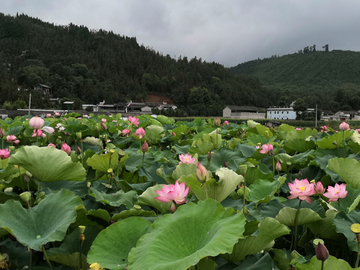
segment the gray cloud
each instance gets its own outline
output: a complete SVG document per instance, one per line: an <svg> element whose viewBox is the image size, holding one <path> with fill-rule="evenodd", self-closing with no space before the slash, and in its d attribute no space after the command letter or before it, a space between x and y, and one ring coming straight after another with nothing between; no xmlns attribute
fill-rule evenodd
<svg viewBox="0 0 360 270"><path fill-rule="evenodd" d="M40 0L13 0L11 1L2 1L1 13L14 15L18 12L60 25L67 25L71 23L78 25L84 25L91 29L103 29L122 35L136 37L138 42L164 54L168 54L172 57L186 56L190 59L196 56L208 62L215 61L227 67L255 59L292 53L311 45L316 44L318 51L324 44L329 44L330 49L359 50L360 38L357 28L360 23L360 17L357 13L360 9L360 1L356 0L339 1L335 0L254 0L250 1L246 0L209 1L201 0L102 0L60 0L56 1Z"/></svg>

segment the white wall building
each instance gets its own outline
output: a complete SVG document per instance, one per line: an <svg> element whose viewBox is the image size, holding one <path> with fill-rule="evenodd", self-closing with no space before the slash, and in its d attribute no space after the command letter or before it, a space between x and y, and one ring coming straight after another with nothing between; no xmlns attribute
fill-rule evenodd
<svg viewBox="0 0 360 270"><path fill-rule="evenodd" d="M293 109L292 107L288 108L268 108L267 111L267 119L284 119L295 120L296 118L296 113Z"/></svg>

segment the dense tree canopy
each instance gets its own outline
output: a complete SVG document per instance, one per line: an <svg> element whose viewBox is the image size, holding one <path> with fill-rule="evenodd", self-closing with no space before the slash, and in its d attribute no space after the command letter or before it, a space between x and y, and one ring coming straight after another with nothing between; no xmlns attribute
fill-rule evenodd
<svg viewBox="0 0 360 270"><path fill-rule="evenodd" d="M220 115L225 105L249 105L264 107L275 104L278 98L277 94L264 88L257 78L244 75L237 75L216 62L208 63L197 57L190 59L180 56L177 60L143 45L139 45L135 37L121 36L110 31L101 30L91 30L84 26L77 26L73 24L62 26L46 23L23 14L12 17L0 13L0 63L1 90L0 105L7 101L14 101L20 98L27 100L25 88L29 91L39 84L44 84L50 86L53 97L63 98L78 99L85 103L97 103L104 100L108 103L132 101L146 101L147 94L152 92L170 97L179 108L185 111L190 115ZM267 98L258 98L262 96Z"/></svg>

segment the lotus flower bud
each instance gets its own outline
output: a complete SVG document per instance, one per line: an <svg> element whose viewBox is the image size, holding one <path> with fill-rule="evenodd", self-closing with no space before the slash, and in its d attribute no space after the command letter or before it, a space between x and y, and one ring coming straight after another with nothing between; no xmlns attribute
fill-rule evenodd
<svg viewBox="0 0 360 270"><path fill-rule="evenodd" d="M30 127L34 128L35 129L40 129L42 128L44 124L44 120L41 118L37 116L33 117L32 117L29 122Z"/></svg>
<svg viewBox="0 0 360 270"><path fill-rule="evenodd" d="M281 171L282 167L280 161L277 161L276 165L276 169L277 171Z"/></svg>
<svg viewBox="0 0 360 270"><path fill-rule="evenodd" d="M101 124L101 129L103 130L107 130L107 124L106 126L105 122L101 121L100 126Z"/></svg>
<svg viewBox="0 0 360 270"><path fill-rule="evenodd" d="M315 250L316 258L319 260L324 261L328 259L329 257L329 253L326 247L320 242L319 242L316 247Z"/></svg>
<svg viewBox="0 0 360 270"><path fill-rule="evenodd" d="M345 130L349 130L350 128L349 124L345 122L343 122L339 125L339 129L344 131Z"/></svg>
<svg viewBox="0 0 360 270"><path fill-rule="evenodd" d="M76 150L78 154L81 154L82 151L80 147L78 146L76 146Z"/></svg>
<svg viewBox="0 0 360 270"><path fill-rule="evenodd" d="M209 175L207 169L199 162L198 162L196 170L196 176L198 181L202 183L203 183L209 180Z"/></svg>
<svg viewBox="0 0 360 270"><path fill-rule="evenodd" d="M208 161L211 161L212 159L213 152L209 151L209 154L208 152L207 157Z"/></svg>
<svg viewBox="0 0 360 270"><path fill-rule="evenodd" d="M27 192L24 192L19 195L23 201L24 200L26 202L30 202L31 198L31 193L29 191L25 191Z"/></svg>
<svg viewBox="0 0 360 270"><path fill-rule="evenodd" d="M68 154L69 156L71 154L71 150L70 146L65 143L63 143L61 147L61 151L62 150Z"/></svg>
<svg viewBox="0 0 360 270"><path fill-rule="evenodd" d="M0 129L0 138L4 137L5 133L3 129L1 127Z"/></svg>
<svg viewBox="0 0 360 270"><path fill-rule="evenodd" d="M220 122L219 118L216 118L214 121L214 125L216 126L220 126Z"/></svg>
<svg viewBox="0 0 360 270"><path fill-rule="evenodd" d="M148 143L146 142L148 141L145 141L141 148L141 150L144 154L145 153L148 151L149 147Z"/></svg>
<svg viewBox="0 0 360 270"><path fill-rule="evenodd" d="M224 166L225 168L229 168L227 167L229 166L227 162L224 161L223 167Z"/></svg>

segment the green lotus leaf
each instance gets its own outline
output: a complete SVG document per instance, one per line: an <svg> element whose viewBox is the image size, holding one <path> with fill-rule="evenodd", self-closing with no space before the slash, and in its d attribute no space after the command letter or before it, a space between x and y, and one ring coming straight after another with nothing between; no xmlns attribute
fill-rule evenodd
<svg viewBox="0 0 360 270"><path fill-rule="evenodd" d="M345 261L341 259L337 259L336 257L330 256L329 257L324 263L323 269L330 270L340 270L338 269L345 270L352 270L355 268L353 268ZM314 255L310 261L310 262L303 264L299 264L298 262L295 266L296 269L301 270L316 270L321 269L322 261L318 260Z"/></svg>
<svg viewBox="0 0 360 270"><path fill-rule="evenodd" d="M220 202L227 198L236 188L243 180L243 176L239 175L233 171L226 168L222 168L217 170L215 174L219 175L219 180L217 181L213 178L208 181L204 184L202 184L199 182L194 174L186 176L182 176L179 180L179 184L180 183L185 181L186 186L190 186L190 190L194 193L199 200L204 200L210 198Z"/></svg>
<svg viewBox="0 0 360 270"><path fill-rule="evenodd" d="M24 168L40 181L44 182L48 182L64 180L69 181L86 181L86 171L80 163L73 163L70 157L65 152L53 147L24 146L24 147L19 149L15 154L10 157L9 164L17 165Z"/></svg>
<svg viewBox="0 0 360 270"><path fill-rule="evenodd" d="M76 207L82 204L82 200L71 192L64 189L62 190L47 196L36 206L25 210L18 201L10 200L0 206L0 226L8 231L19 240L18 241L32 249L36 250L40 250L42 245L54 241L61 241L65 237L66 231L70 224L76 220Z"/></svg>
<svg viewBox="0 0 360 270"><path fill-rule="evenodd" d="M172 118L167 117L163 115L159 115L156 117L156 121L157 119L160 123L165 124L174 124L175 120Z"/></svg>
<svg viewBox="0 0 360 270"><path fill-rule="evenodd" d="M147 233L151 224L150 222L138 217L131 217L124 220L116 222L100 232L94 241L88 254L87 259L89 264L97 262L102 268L116 269L125 269L128 264L128 254L138 241L140 237ZM146 270L150 268L142 268Z"/></svg>
<svg viewBox="0 0 360 270"><path fill-rule="evenodd" d="M153 211L148 211L141 209L130 209L128 210L124 210L122 211L118 214L113 215L111 218L111 220L115 221L127 218L133 216L151 217L155 217L157 216L155 212Z"/></svg>
<svg viewBox="0 0 360 270"><path fill-rule="evenodd" d="M110 214L104 209L90 209L88 212L88 216L93 216L101 219L108 223L110 220Z"/></svg>
<svg viewBox="0 0 360 270"><path fill-rule="evenodd" d="M120 190L115 193L109 194L99 191L95 188L91 188L92 195L95 197L95 200L112 206L116 206L125 205L129 209L133 207L138 198L138 194L135 190L131 190L131 191L125 193L124 191Z"/></svg>
<svg viewBox="0 0 360 270"><path fill-rule="evenodd" d="M327 168L328 169L339 175L342 180L353 187L353 188L358 189L360 188L360 165L359 161L355 160L356 159L339 158L335 158L330 160L329 160Z"/></svg>
<svg viewBox="0 0 360 270"><path fill-rule="evenodd" d="M258 202L266 203L270 201L275 194L275 192L279 189L281 185L285 182L286 178L282 177L281 177L275 181L271 182L267 180L264 180L260 179L256 181L249 187L250 191L249 198L251 201Z"/></svg>
<svg viewBox="0 0 360 270"><path fill-rule="evenodd" d="M191 175L192 174L196 172L196 166L197 165L188 163L185 163L177 165L175 169L172 174L173 179L179 179L183 176Z"/></svg>
<svg viewBox="0 0 360 270"><path fill-rule="evenodd" d="M53 261L70 267L74 269L86 269L83 267L87 267L86 256L83 254L81 254L81 266L79 261L80 253L78 252L74 252L76 253L68 254L59 254L51 256L47 256L50 261Z"/></svg>
<svg viewBox="0 0 360 270"><path fill-rule="evenodd" d="M118 162L119 164L118 158L119 154L117 150L116 150L112 153L108 152L108 153L102 155L96 154L94 154L91 158L87 159L87 164L93 168L95 170L100 171L106 173L110 167L111 168L114 169L118 167L119 166Z"/></svg>
<svg viewBox="0 0 360 270"><path fill-rule="evenodd" d="M358 244L355 239L355 234L350 230L351 225L355 223L359 223L360 217L360 213L356 211L352 211L351 213L346 215L344 212L339 212L333 220L333 223L336 227L336 232L343 234L346 237L348 246L351 250L357 252L358 250Z"/></svg>
<svg viewBox="0 0 360 270"><path fill-rule="evenodd" d="M323 219L323 220L307 224L307 226L311 231L312 233L322 239L339 239L342 235L336 232L336 227L333 223L333 220L338 212L334 210L332 210L328 209L326 213L326 218Z"/></svg>
<svg viewBox="0 0 360 270"><path fill-rule="evenodd" d="M214 153L212 156L211 165L210 170L213 172L223 167L224 167L224 162L228 163L228 168L236 172L240 164L245 162L246 160L242 155L242 153L238 151L230 150L231 149L222 148L222 149L218 151L214 151Z"/></svg>
<svg viewBox="0 0 360 270"><path fill-rule="evenodd" d="M90 136L83 139L84 144L85 143L88 143L89 145L96 146L102 146L102 142L101 139Z"/></svg>
<svg viewBox="0 0 360 270"><path fill-rule="evenodd" d="M343 133L341 132L337 133L335 133L335 134L324 137L322 140L317 142L317 144L320 148L325 149L334 149L342 145L343 145ZM351 131L345 131L344 134L344 138L345 140L353 135Z"/></svg>
<svg viewBox="0 0 360 270"><path fill-rule="evenodd" d="M214 145L213 143L209 141L205 141L201 139L197 140L193 142L192 146L191 146L188 151L190 154L194 154L205 155L209 153L213 148L214 150Z"/></svg>
<svg viewBox="0 0 360 270"><path fill-rule="evenodd" d="M231 254L220 255L227 260L234 262L242 260L248 255L257 253L263 250L271 248L274 244L274 240L279 237L285 235L289 234L291 230L286 226L282 224L274 218L266 218L259 223L259 233L255 236L248 236L244 239L240 239L238 243L236 243L233 250Z"/></svg>
<svg viewBox="0 0 360 270"><path fill-rule="evenodd" d="M314 211L308 208L303 208L299 210L289 207L285 207L280 210L279 214L275 217L281 223L288 226L295 226L295 219L297 212L298 211L299 211L298 216L298 221L297 225L301 225L321 220L323 219Z"/></svg>
<svg viewBox="0 0 360 270"><path fill-rule="evenodd" d="M137 171L140 167L144 166L145 167L150 167L152 166L154 162L154 158L152 154L148 152L149 153L145 153L145 155L142 153L138 153L134 151L130 152L129 158L126 159L125 163L126 169L133 173L133 172ZM144 157L144 163L142 162L143 160Z"/></svg>
<svg viewBox="0 0 360 270"><path fill-rule="evenodd" d="M310 140L311 141L307 141L303 139L298 139L298 138L296 139L292 139L285 142L284 147L285 150L290 153L291 152L301 152L299 153L306 152L306 151L315 147L315 142Z"/></svg>
<svg viewBox="0 0 360 270"><path fill-rule="evenodd" d="M245 219L244 215L237 213L233 209L229 208L224 209L218 202L210 199L198 202L198 204L190 203L180 206L174 214L168 214L158 219L153 223L149 232L141 237L136 247L131 250L128 257L129 263L129 269L135 270L152 269L186 269L196 264L203 258L231 252L235 243L237 242L244 232Z"/></svg>
<svg viewBox="0 0 360 270"><path fill-rule="evenodd" d="M154 125L150 125L145 128L146 133L145 138L146 140L150 145L157 144L161 141L161 139L164 135L164 129L162 126Z"/></svg>

